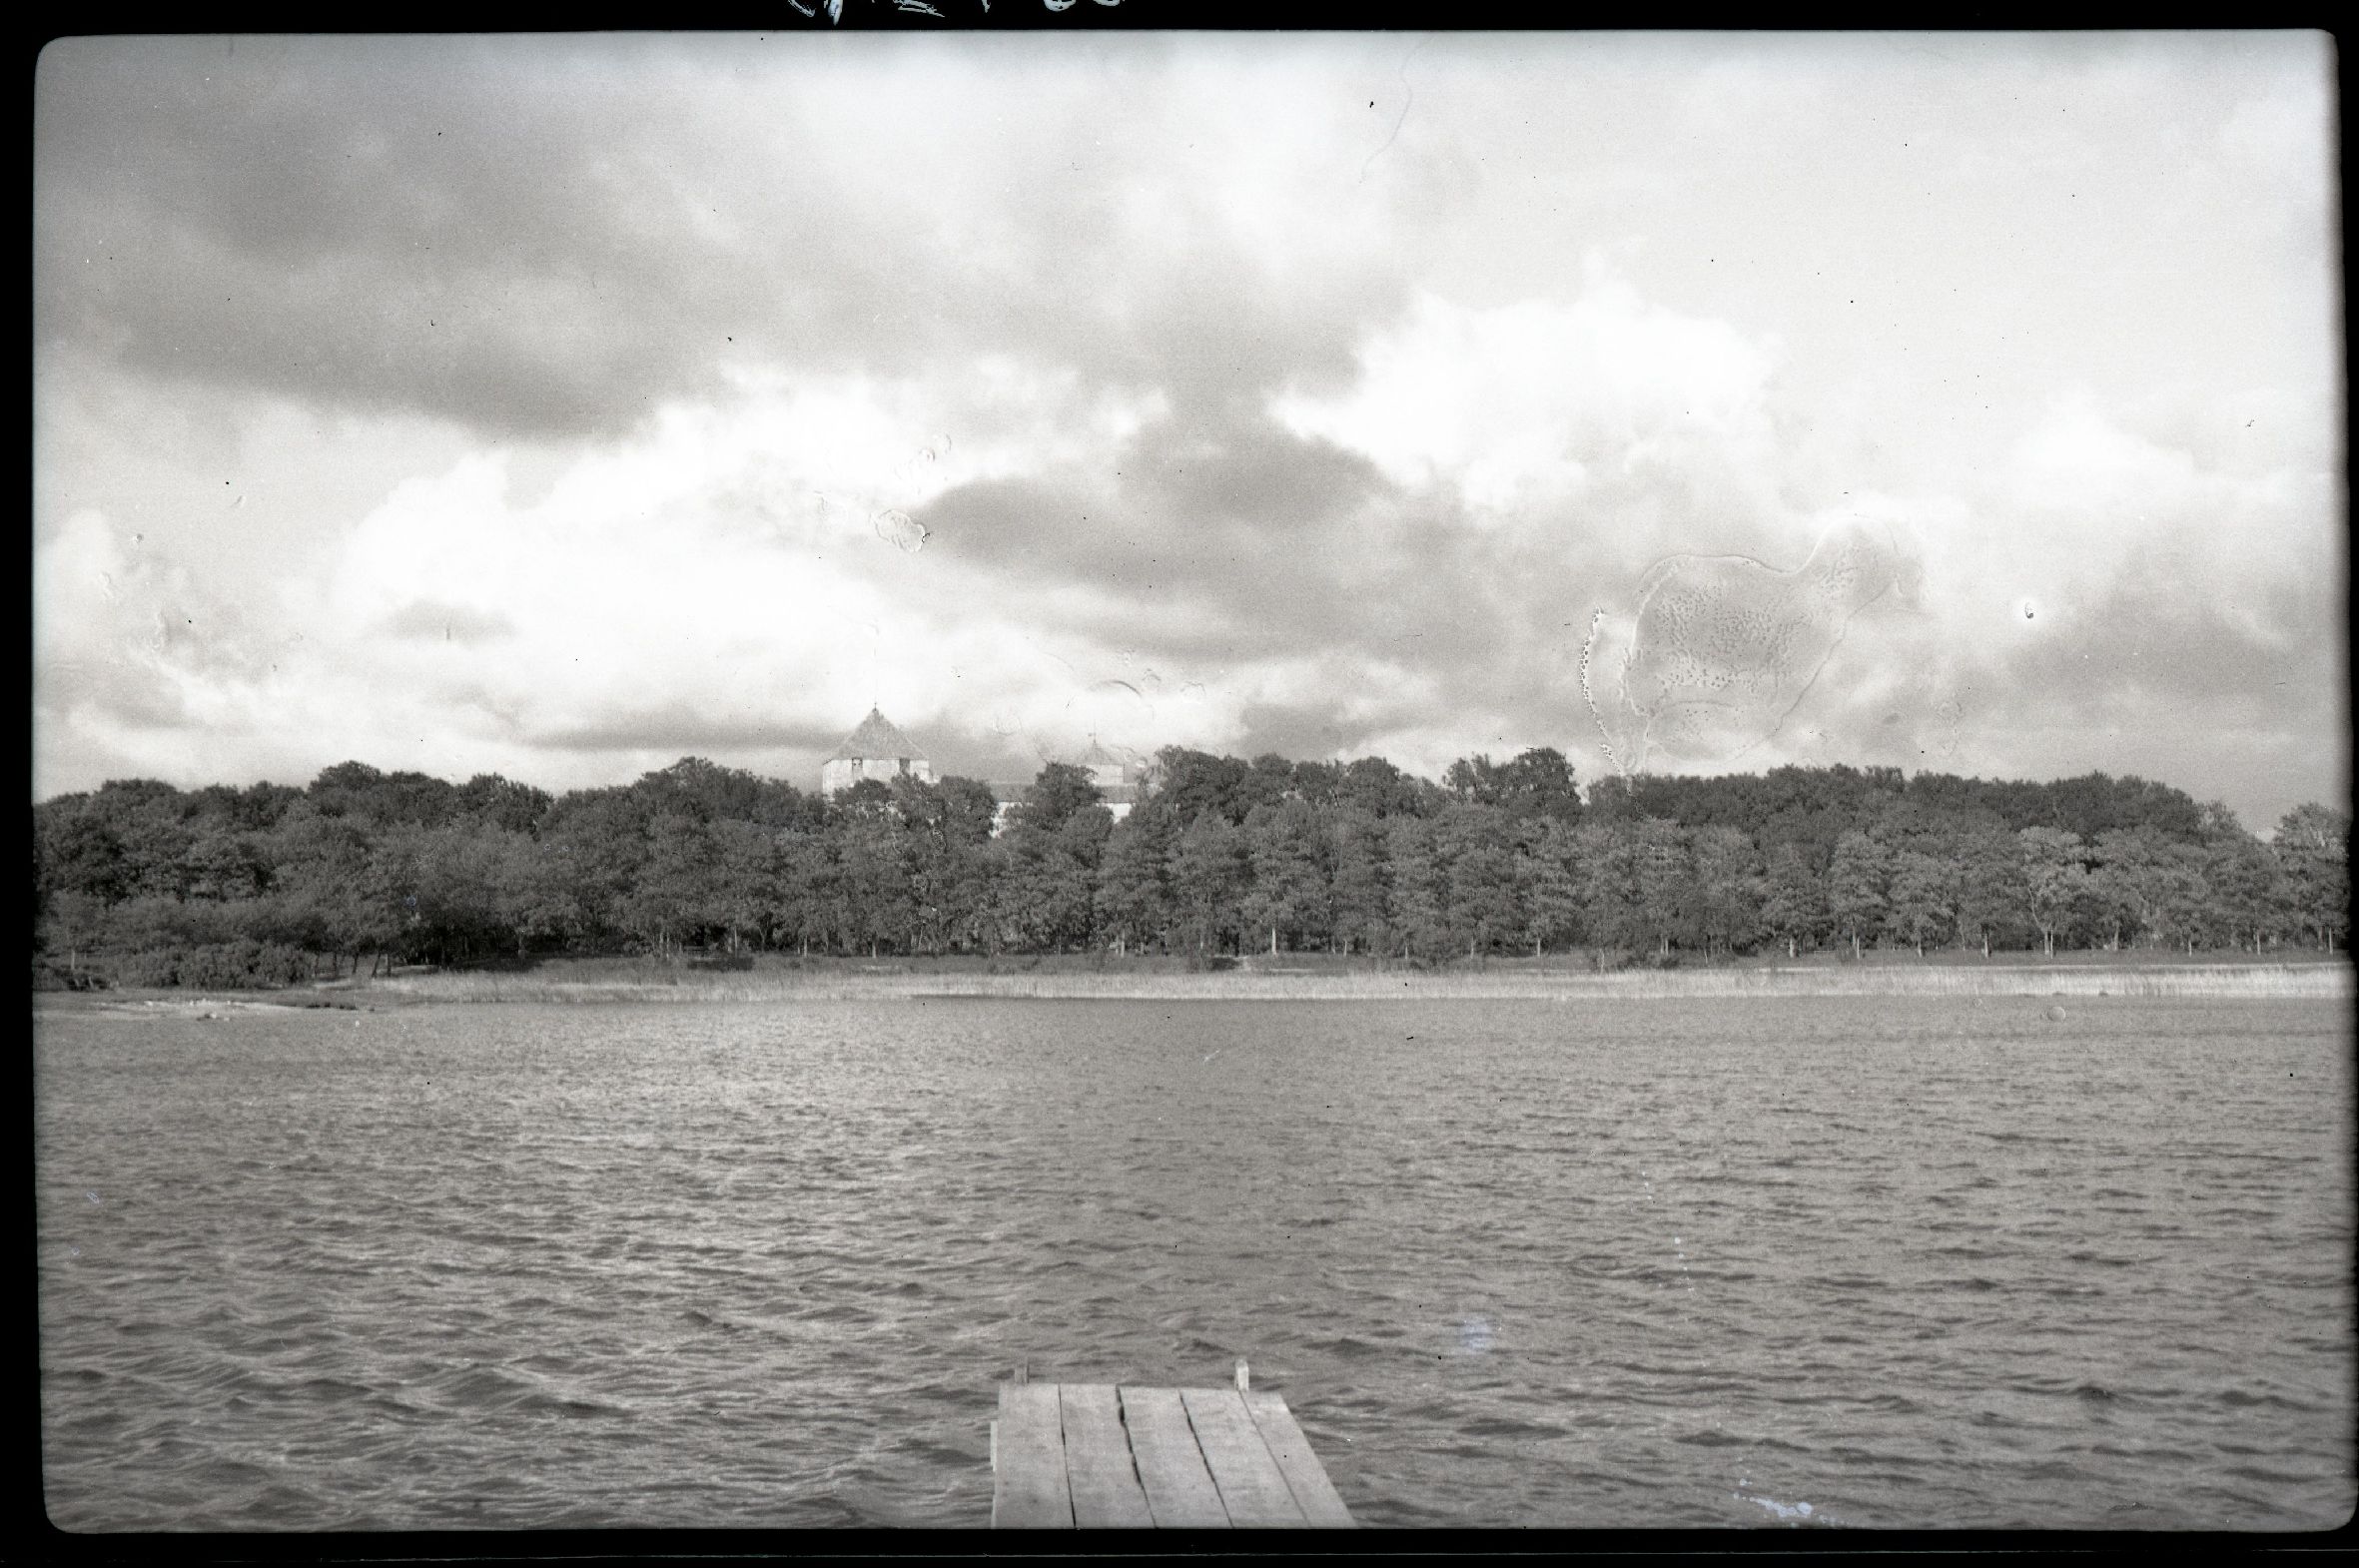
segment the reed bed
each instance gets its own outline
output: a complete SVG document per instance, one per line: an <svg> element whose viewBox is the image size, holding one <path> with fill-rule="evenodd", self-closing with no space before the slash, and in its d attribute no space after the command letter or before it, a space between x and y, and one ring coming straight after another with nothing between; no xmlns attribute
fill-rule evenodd
<svg viewBox="0 0 2359 1568"><path fill-rule="evenodd" d="M1171 974L853 972L690 973L664 978L567 977L542 973L438 973L391 977L352 989L420 1001L467 1002L711 1002L738 1003L974 997L1039 999L1209 1000L1665 999L1770 996L2030 996L2182 998L2347 998L2354 995L2353 970L2345 964L2071 966L1789 968L1581 973L1498 973L1364 972L1299 975L1234 973Z"/></svg>

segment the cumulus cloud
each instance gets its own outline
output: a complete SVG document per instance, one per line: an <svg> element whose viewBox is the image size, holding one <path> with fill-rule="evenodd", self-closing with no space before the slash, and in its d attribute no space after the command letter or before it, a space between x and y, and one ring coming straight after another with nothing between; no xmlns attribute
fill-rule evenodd
<svg viewBox="0 0 2359 1568"><path fill-rule="evenodd" d="M1003 774L1085 743L1382 755L1429 772L1470 751L1558 745L1589 778L1609 767L1578 685L1587 628L1668 555L1740 555L1785 571L1850 519L1893 529L1919 573L1857 614L1784 724L1727 766L1859 760L1986 772L2172 771L2169 741L2234 751L2215 776L2244 800L2347 788L2341 752L2293 739L2340 725L2343 485L2332 281L2305 224L2332 205L2321 50L2286 38L2227 52L2184 41L1960 41L1951 59L1877 40L1405 40L1371 35L1254 49L1224 38L69 40L45 52L35 94L36 788L84 787L111 773L305 777L345 755L460 776L489 767L556 786L614 781L692 750L802 778L872 701L928 743L941 767Z"/></svg>
<svg viewBox="0 0 2359 1568"><path fill-rule="evenodd" d="M1525 301L1486 311L1470 310L1427 295L1401 327L1368 343L1361 358L1362 374L1347 397L1285 396L1278 410L1289 425L1368 452L1400 483L1447 481L1479 512L1497 515L1579 501L1592 487L1611 494L1617 480L1648 464L1698 466L1715 461L1732 472L1760 469L1772 442L1765 393L1775 363L1775 346L1749 341L1726 323L1685 317L1648 302L1592 252L1584 290L1569 302Z"/></svg>

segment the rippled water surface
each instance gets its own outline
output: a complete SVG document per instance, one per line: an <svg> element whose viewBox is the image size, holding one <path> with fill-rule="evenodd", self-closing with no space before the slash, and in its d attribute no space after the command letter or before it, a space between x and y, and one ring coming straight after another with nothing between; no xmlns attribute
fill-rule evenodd
<svg viewBox="0 0 2359 1568"><path fill-rule="evenodd" d="M256 1010L221 1019L44 1011L37 1022L37 1154L44 1469L51 1518L76 1529L985 1525L995 1383L1024 1358L1035 1376L1214 1384L1238 1354L1289 1401L1349 1507L1366 1524L2321 1528L2354 1507L2350 1004L2086 1000L2052 1023L2044 999L1859 1000L1192 1004L944 1000L796 1005L438 1006L366 1014Z"/></svg>

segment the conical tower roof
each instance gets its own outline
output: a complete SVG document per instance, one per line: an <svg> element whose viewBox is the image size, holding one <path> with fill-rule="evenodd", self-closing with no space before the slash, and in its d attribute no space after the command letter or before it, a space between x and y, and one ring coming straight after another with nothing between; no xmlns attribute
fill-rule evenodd
<svg viewBox="0 0 2359 1568"><path fill-rule="evenodd" d="M862 759L902 759L924 760L925 756L897 726L883 716L879 709L872 707L869 713L838 747L831 760Z"/></svg>
<svg viewBox="0 0 2359 1568"><path fill-rule="evenodd" d="M1128 766L1128 759L1111 751L1100 742L1097 735L1092 733L1088 749L1075 759L1078 765L1090 768L1115 767Z"/></svg>

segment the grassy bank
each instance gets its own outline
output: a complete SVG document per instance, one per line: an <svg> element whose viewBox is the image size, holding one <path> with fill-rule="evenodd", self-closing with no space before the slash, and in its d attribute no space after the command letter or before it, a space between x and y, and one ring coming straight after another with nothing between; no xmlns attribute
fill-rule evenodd
<svg viewBox="0 0 2359 1568"><path fill-rule="evenodd" d="M341 984L339 992L391 1001L502 1002L786 1002L802 1000L968 997L1178 1000L1342 1000L1482 998L1717 998L1759 996L2059 996L2328 998L2354 995L2353 970L2343 963L1870 965L1813 965L1600 973L1559 968L1445 972L1301 967L1286 972L1047 969L1017 972L883 964L728 971L657 971L613 964L558 964L512 973L428 972Z"/></svg>

